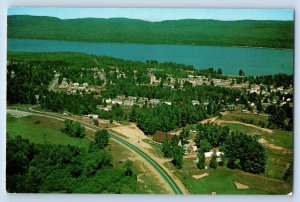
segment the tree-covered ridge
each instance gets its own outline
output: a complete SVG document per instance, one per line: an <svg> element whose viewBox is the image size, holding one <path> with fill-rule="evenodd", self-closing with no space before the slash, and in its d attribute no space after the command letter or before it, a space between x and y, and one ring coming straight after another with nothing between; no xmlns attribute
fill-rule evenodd
<svg viewBox="0 0 300 202"><path fill-rule="evenodd" d="M228 46L243 46L260 47L283 48L294 48L294 26L293 21L256 21L252 20L234 21L200 20L186 19L188 20L171 20L159 22L150 22L138 20L122 18L104 19L95 19L91 18L81 19L73 19L63 20L52 17L14 15L8 17L8 38L15 38L42 39L79 41L102 42L129 43L164 44L176 44L199 45Z"/></svg>
<svg viewBox="0 0 300 202"><path fill-rule="evenodd" d="M137 188L136 174L132 173L132 165L128 161L124 163L124 169L115 168L112 164L112 155L103 148L108 144L98 139L104 136L107 131L97 131L95 142L91 142L88 152L74 146L67 146L48 144L34 144L18 136L14 138L7 137L7 166L6 171L7 187L7 191L11 193L17 192L18 193L114 193L118 194L123 193L134 193Z"/></svg>

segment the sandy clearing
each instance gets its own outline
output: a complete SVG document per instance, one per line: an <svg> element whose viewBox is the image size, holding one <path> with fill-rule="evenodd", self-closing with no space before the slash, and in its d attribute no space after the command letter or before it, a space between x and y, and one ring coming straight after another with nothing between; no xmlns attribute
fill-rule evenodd
<svg viewBox="0 0 300 202"><path fill-rule="evenodd" d="M270 143L265 139L263 138L261 138L257 141L259 142L267 147L268 147L275 150L283 151L287 151L288 150L284 148Z"/></svg>
<svg viewBox="0 0 300 202"><path fill-rule="evenodd" d="M220 120L219 117L211 117L213 118L206 119L201 121L200 123L204 124L209 123L216 123L220 125L222 123L232 123L239 124L251 127L259 130L263 132L268 132L266 133L272 134L273 132L273 130L266 128L262 128L258 126L251 124L249 124L237 121L230 121ZM221 112L222 116L224 116L228 113L226 112Z"/></svg>
<svg viewBox="0 0 300 202"><path fill-rule="evenodd" d="M219 118L217 117L214 117L200 121L200 123L204 124L213 122L217 122L215 121Z"/></svg>
<svg viewBox="0 0 300 202"><path fill-rule="evenodd" d="M247 189L250 187L246 185L235 181L234 183L237 189Z"/></svg>
<svg viewBox="0 0 300 202"><path fill-rule="evenodd" d="M134 123L130 123L129 125L123 126L125 125L112 128L109 129L113 132L114 132L118 133L128 138L126 141L131 141L129 142L135 145L135 146L139 145L144 148L148 149L152 149L152 147L148 144L141 140L148 139L150 140L151 139L147 137Z"/></svg>
<svg viewBox="0 0 300 202"><path fill-rule="evenodd" d="M192 175L193 178L198 179L205 178L203 177L209 176L209 173L204 173L200 175Z"/></svg>
<svg viewBox="0 0 300 202"><path fill-rule="evenodd" d="M11 114L11 115L19 118L20 117L32 115L31 114L30 112L26 112L15 109L7 109L6 112L7 114Z"/></svg>

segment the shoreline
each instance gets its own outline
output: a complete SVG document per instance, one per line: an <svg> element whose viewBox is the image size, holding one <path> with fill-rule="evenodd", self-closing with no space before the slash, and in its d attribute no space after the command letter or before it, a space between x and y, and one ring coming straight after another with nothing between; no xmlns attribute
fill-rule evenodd
<svg viewBox="0 0 300 202"><path fill-rule="evenodd" d="M49 39L29 38L11 38L7 37L7 42L9 39L26 40L32 40L51 41L70 42L88 43L93 44L97 43L108 44L115 44L134 45L168 45L181 46L200 47L215 47L234 48L252 48L263 49L282 50L286 50L293 51L296 49L288 48L283 48L256 46L249 46L243 45L245 46L233 45L209 45L205 44L201 45L197 44L196 45L190 44L170 43L143 43L123 42L116 42L96 41L90 41L78 40L74 40L54 39Z"/></svg>

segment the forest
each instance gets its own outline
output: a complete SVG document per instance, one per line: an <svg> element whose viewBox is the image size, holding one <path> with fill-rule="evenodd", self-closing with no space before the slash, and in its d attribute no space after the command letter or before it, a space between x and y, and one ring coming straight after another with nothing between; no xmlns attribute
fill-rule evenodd
<svg viewBox="0 0 300 202"><path fill-rule="evenodd" d="M91 18L83 19L68 19L62 20L58 18L42 16L8 15L8 38L15 38L40 39L77 41L100 42L127 43L160 44L174 44L197 45L228 46L241 46L260 47L283 48L294 48L294 25L293 21L277 21L257 20L229 21L205 20L195 20L191 19L179 20L170 20L158 22L151 22L139 20L122 18L102 19Z"/></svg>
<svg viewBox="0 0 300 202"><path fill-rule="evenodd" d="M7 191L10 193L18 192L16 193L114 193L118 194L123 193L134 193L137 188L137 176L132 170L132 163L128 160L124 159L123 165L122 169L116 168L112 165L112 156L105 148L108 144L108 134L106 130L102 130L95 133L95 141L90 143L88 151L74 146L66 146L50 144L34 144L19 136L12 139L8 133L7 142L7 165L6 169Z"/></svg>

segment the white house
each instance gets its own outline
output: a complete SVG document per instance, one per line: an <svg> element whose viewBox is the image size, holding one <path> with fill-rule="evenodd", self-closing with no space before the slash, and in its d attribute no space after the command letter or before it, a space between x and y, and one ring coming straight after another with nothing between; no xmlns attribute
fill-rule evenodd
<svg viewBox="0 0 300 202"><path fill-rule="evenodd" d="M160 103L161 102L160 99L150 99L149 102L150 104L155 105Z"/></svg>
<svg viewBox="0 0 300 202"><path fill-rule="evenodd" d="M164 104L168 105L172 105L172 102L170 101L164 101Z"/></svg>
<svg viewBox="0 0 300 202"><path fill-rule="evenodd" d="M124 102L124 106L132 107L134 104L133 100L125 100Z"/></svg>
<svg viewBox="0 0 300 202"><path fill-rule="evenodd" d="M192 100L192 105L199 105L201 103L197 100Z"/></svg>
<svg viewBox="0 0 300 202"><path fill-rule="evenodd" d="M208 152L206 152L204 153L205 157L205 158L210 159L212 156L214 152L212 151ZM221 156L225 154L222 152L216 152L217 160L217 162L220 162L221 160Z"/></svg>
<svg viewBox="0 0 300 202"><path fill-rule="evenodd" d="M112 102L113 105L117 104L122 105L123 104L122 100L118 99L113 99Z"/></svg>

